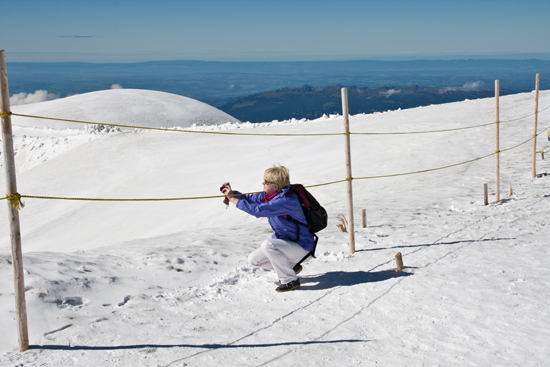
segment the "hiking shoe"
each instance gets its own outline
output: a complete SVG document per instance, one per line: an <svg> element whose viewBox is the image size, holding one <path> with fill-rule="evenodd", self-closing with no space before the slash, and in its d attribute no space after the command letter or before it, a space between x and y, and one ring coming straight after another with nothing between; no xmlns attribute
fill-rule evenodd
<svg viewBox="0 0 550 367"><path fill-rule="evenodd" d="M296 275L298 275L303 269L304 268L300 265L296 265L293 269L294 270ZM275 281L274 284L279 285L281 284L281 282L279 279L276 283Z"/></svg>
<svg viewBox="0 0 550 367"><path fill-rule="evenodd" d="M294 290L300 288L300 283L299 279L294 280L296 281L292 281L286 284L281 284L278 288L277 286L276 291L280 293L283 292Z"/></svg>

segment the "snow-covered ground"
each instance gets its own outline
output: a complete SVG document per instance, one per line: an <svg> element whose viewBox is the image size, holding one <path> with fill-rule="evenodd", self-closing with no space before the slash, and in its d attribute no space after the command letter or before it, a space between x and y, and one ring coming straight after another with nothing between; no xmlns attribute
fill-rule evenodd
<svg viewBox="0 0 550 367"><path fill-rule="evenodd" d="M356 254L348 254L347 234L336 231L337 216L346 213L346 185L342 183L309 189L329 212L329 227L321 232L317 258L305 264L299 291L276 294L276 275L247 265L246 257L271 231L266 221L248 216L233 206L226 210L220 198L161 202L92 202L27 199L21 214L30 350L18 354L6 203L0 205L0 279L0 312L3 332L0 336L0 365L19 366L115 365L128 366L311 366L355 365L404 366L546 366L550 357L549 277L547 268L550 212L549 161L537 159L539 178L531 179L531 143L501 154L501 203L483 206L483 183L489 183L494 201L494 156L453 168L414 175L353 181L356 225L362 208L367 210L369 228L356 227ZM278 162L290 168L292 182L312 185L345 179L343 136L238 136L152 131L110 131L27 127L14 118L19 192L24 195L106 198L180 198L218 195L221 182L228 181L239 191L260 191L264 169ZM411 135L352 135L353 177L360 177L409 172L453 164L494 153L494 125L486 127L442 133ZM495 121L493 98L351 117L351 132L387 132L433 130L471 126ZM522 119L501 124L501 150L533 137L534 92L500 98L501 121ZM342 117L331 116L311 121L289 121L261 124L225 123L193 130L273 134L341 133ZM44 115L64 118L63 100L40 103ZM539 132L550 126L550 109L539 113ZM94 103L82 104L86 119L96 122ZM394 272L396 252L402 252L406 271ZM539 111L550 106L550 91L540 94ZM544 132L537 141L547 152L549 143ZM118 109L122 119L132 106ZM55 116L46 107L55 103ZM515 192L508 198L508 182Z"/></svg>

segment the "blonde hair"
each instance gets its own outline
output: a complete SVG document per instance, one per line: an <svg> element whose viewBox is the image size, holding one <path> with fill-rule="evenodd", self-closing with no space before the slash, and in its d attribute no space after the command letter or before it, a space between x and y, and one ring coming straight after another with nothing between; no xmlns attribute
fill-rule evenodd
<svg viewBox="0 0 550 367"><path fill-rule="evenodd" d="M283 188L290 185L290 180L289 171L286 167L282 166L273 166L272 168L268 168L264 173L264 181L277 184L279 189Z"/></svg>

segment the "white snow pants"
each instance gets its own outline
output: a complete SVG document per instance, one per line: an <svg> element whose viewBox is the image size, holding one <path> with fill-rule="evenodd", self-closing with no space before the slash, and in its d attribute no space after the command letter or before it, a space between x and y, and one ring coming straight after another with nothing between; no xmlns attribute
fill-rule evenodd
<svg viewBox="0 0 550 367"><path fill-rule="evenodd" d="M293 269L294 265L309 253L296 242L278 239L269 239L263 241L260 248L250 253L248 260L251 265L261 267L265 269L274 270L277 274L282 285L298 279Z"/></svg>

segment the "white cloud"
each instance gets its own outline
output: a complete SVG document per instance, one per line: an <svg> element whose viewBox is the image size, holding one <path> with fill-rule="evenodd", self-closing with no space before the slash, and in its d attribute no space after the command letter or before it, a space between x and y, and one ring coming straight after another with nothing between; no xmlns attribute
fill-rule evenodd
<svg viewBox="0 0 550 367"><path fill-rule="evenodd" d="M382 95L386 97L387 98L396 93L398 93L402 90L398 90L390 89L390 90L383 92L379 93Z"/></svg>
<svg viewBox="0 0 550 367"><path fill-rule="evenodd" d="M461 88L455 87L441 87L438 92L439 94L443 94L447 92L451 92L459 90Z"/></svg>
<svg viewBox="0 0 550 367"><path fill-rule="evenodd" d="M10 105L12 106L28 104L35 103L57 99L61 96L57 95L59 94L49 93L45 90L37 90L33 93L26 93L22 92L17 94L12 95L10 98Z"/></svg>
<svg viewBox="0 0 550 367"><path fill-rule="evenodd" d="M478 81L474 82L472 82L464 84L462 87L463 90L477 90L481 88L482 84L482 82Z"/></svg>
<svg viewBox="0 0 550 367"><path fill-rule="evenodd" d="M111 89L123 89L123 87L119 84L112 84L111 87Z"/></svg>

